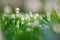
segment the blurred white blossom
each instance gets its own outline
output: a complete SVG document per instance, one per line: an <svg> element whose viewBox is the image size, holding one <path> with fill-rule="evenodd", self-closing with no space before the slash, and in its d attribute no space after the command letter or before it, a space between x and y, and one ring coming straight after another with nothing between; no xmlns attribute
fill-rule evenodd
<svg viewBox="0 0 60 40"><path fill-rule="evenodd" d="M20 9L18 7L14 10L19 11Z"/></svg>
<svg viewBox="0 0 60 40"><path fill-rule="evenodd" d="M19 14L16 14L17 19L18 18L22 17L21 16L20 12Z"/></svg>
<svg viewBox="0 0 60 40"><path fill-rule="evenodd" d="M39 25L39 21L37 20L36 20L31 24L34 26L38 26Z"/></svg>
<svg viewBox="0 0 60 40"><path fill-rule="evenodd" d="M25 20L24 16L21 16L21 21L24 21Z"/></svg>
<svg viewBox="0 0 60 40"><path fill-rule="evenodd" d="M18 12L21 10L17 7L15 10L16 14L21 12Z"/></svg>
<svg viewBox="0 0 60 40"><path fill-rule="evenodd" d="M25 19L29 20L30 22L30 18L29 14L26 14L25 17Z"/></svg>
<svg viewBox="0 0 60 40"><path fill-rule="evenodd" d="M36 16L39 16L38 12L37 14L36 12Z"/></svg>
<svg viewBox="0 0 60 40"><path fill-rule="evenodd" d="M21 24L24 24L26 22L22 21L21 20Z"/></svg>
<svg viewBox="0 0 60 40"><path fill-rule="evenodd" d="M11 14L11 18L14 19L15 19L15 14Z"/></svg>
<svg viewBox="0 0 60 40"><path fill-rule="evenodd" d="M7 14L11 13L12 10L11 9L9 6L5 6L7 7L4 7L4 13L8 13Z"/></svg>
<svg viewBox="0 0 60 40"><path fill-rule="evenodd" d="M34 16L35 21L37 18L38 16L39 18L39 14L37 12Z"/></svg>

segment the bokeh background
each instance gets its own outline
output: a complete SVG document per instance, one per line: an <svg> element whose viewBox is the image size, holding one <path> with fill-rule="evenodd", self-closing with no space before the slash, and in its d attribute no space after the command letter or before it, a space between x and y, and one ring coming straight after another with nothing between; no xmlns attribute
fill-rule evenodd
<svg viewBox="0 0 60 40"><path fill-rule="evenodd" d="M15 8L17 7L20 8L20 12L25 13L30 12L28 11L32 11L34 13L44 14L46 12L52 11L50 10L54 8L58 11L58 16L60 16L60 0L0 0L0 12L4 13L4 8L7 7L11 8L12 12L15 12ZM60 40L60 34L56 34L50 29L44 29L44 31L43 40ZM2 36L1 35L2 35L1 30L0 28L0 39L1 40L2 40ZM49 15L49 14L48 13L48 15Z"/></svg>
<svg viewBox="0 0 60 40"><path fill-rule="evenodd" d="M10 8L14 10L17 6L22 10L20 11L28 11L26 12L30 11L37 12L43 12L41 11L45 9L47 11L51 10L53 8L57 8L57 10L60 10L60 6L59 3L60 5L60 0L0 0L0 11L3 10L4 7L8 6L12 7Z"/></svg>

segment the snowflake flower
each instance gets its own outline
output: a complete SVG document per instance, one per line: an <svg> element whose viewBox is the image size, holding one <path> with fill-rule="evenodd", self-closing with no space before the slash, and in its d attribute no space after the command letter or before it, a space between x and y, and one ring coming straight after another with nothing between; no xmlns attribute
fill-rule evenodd
<svg viewBox="0 0 60 40"><path fill-rule="evenodd" d="M17 13L21 13L18 11L21 10L17 7L15 10L17 15Z"/></svg>

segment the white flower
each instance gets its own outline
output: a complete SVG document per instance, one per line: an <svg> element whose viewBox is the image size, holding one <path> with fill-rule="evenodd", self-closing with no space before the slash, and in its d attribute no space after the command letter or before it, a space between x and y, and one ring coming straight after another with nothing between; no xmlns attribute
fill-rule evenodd
<svg viewBox="0 0 60 40"><path fill-rule="evenodd" d="M37 14L36 12L36 17L39 16L38 12Z"/></svg>
<svg viewBox="0 0 60 40"><path fill-rule="evenodd" d="M15 14L11 14L11 18L14 19L15 19Z"/></svg>
<svg viewBox="0 0 60 40"><path fill-rule="evenodd" d="M17 15L17 13L21 13L18 11L21 10L17 7L15 10Z"/></svg>
<svg viewBox="0 0 60 40"><path fill-rule="evenodd" d="M22 21L21 24L24 24L26 22Z"/></svg>
<svg viewBox="0 0 60 40"><path fill-rule="evenodd" d="M19 18L21 17L21 14L16 14L16 17Z"/></svg>
<svg viewBox="0 0 60 40"><path fill-rule="evenodd" d="M16 14L21 13L18 11L16 11Z"/></svg>
<svg viewBox="0 0 60 40"><path fill-rule="evenodd" d="M8 6L7 5L4 9L4 13L8 13L7 14L11 13L11 8Z"/></svg>
<svg viewBox="0 0 60 40"><path fill-rule="evenodd" d="M38 26L39 25L39 21L35 20L32 24L34 26Z"/></svg>
<svg viewBox="0 0 60 40"><path fill-rule="evenodd" d="M18 7L14 10L19 11L20 9Z"/></svg>
<svg viewBox="0 0 60 40"><path fill-rule="evenodd" d="M22 15L21 20L22 21L26 20L25 19Z"/></svg>
<svg viewBox="0 0 60 40"><path fill-rule="evenodd" d="M39 14L37 12L34 17L35 21L38 16L39 18Z"/></svg>
<svg viewBox="0 0 60 40"><path fill-rule="evenodd" d="M27 14L26 13L25 19L30 20L30 16Z"/></svg>

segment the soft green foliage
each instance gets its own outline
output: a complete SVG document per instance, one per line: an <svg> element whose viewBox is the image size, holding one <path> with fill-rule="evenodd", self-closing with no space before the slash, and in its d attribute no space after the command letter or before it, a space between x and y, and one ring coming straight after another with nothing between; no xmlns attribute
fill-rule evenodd
<svg viewBox="0 0 60 40"><path fill-rule="evenodd" d="M19 18L15 17L15 19L12 19L9 14L6 16L2 16L1 20L2 18L1 22L2 20L1 24L2 22L2 27L3 33L5 36L6 40L41 40L41 37L42 33L41 29L38 25L34 26L32 25L28 25L28 23L32 23L31 24L34 22L34 18L32 17L31 16L30 21L27 19L23 21L22 22L21 17ZM2 13L2 15L3 15L3 14Z"/></svg>
<svg viewBox="0 0 60 40"><path fill-rule="evenodd" d="M47 15L42 15L42 18L40 18L40 15L36 17L38 18L34 19L34 17L30 17L30 21L29 19L22 20L24 21L21 20L22 16L18 18L15 14L15 18L13 19L11 18L11 14L7 14L7 16L3 16L3 13L1 16L1 21L3 33L5 35L5 39L8 40L42 40L42 32L41 26L42 26L45 25L52 26L52 24L56 23L60 23L60 19L57 14L56 10L55 9L51 11L50 20L51 21L48 20ZM36 21L40 22L37 24L36 22L37 25L34 24L35 20ZM40 26L38 25L42 25Z"/></svg>
<svg viewBox="0 0 60 40"><path fill-rule="evenodd" d="M60 23L60 19L58 15L57 16L57 12L54 8L51 12L51 21L55 23Z"/></svg>

